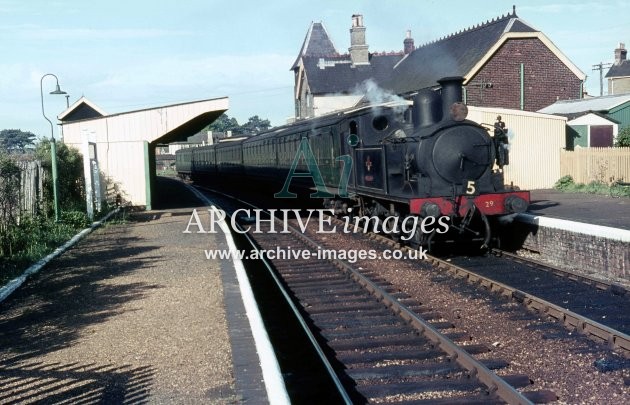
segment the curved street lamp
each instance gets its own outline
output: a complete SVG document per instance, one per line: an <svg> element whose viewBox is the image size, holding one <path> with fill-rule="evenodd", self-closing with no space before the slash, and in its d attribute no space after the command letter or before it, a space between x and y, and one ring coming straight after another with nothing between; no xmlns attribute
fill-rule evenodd
<svg viewBox="0 0 630 405"><path fill-rule="evenodd" d="M53 193L54 201L55 221L59 222L59 207L58 184L57 161L56 143L54 136L54 129L52 121L46 116L44 110L43 87L43 81L45 77L50 76L54 77L56 81L56 89L49 93L59 95L68 94L61 90L57 76L48 72L47 74L43 75L40 81L40 89L42 113L43 117L49 122L51 129L51 136L50 140L51 148L51 159L53 183Z"/></svg>

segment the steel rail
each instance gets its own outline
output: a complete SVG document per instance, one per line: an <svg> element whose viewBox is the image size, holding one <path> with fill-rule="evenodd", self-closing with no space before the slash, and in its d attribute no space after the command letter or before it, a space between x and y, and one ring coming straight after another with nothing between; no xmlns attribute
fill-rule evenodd
<svg viewBox="0 0 630 405"><path fill-rule="evenodd" d="M474 272L432 256L428 255L429 259L437 268L452 272L455 276L459 276L466 279L471 283L477 283L492 291L522 303L529 308L545 314L561 322L569 329L573 328L587 336L601 342L606 342L609 348L616 349L626 357L630 357L630 336L571 311L531 294L522 291L478 274Z"/></svg>
<svg viewBox="0 0 630 405"><path fill-rule="evenodd" d="M394 297L352 267L340 260L330 260L343 272L368 291L417 330L422 335L431 341L450 356L456 363L469 372L470 376L477 379L486 386L489 395L494 395L510 404L533 404L530 400L485 366L417 315ZM322 246L312 239L289 226L294 231L294 235L310 246L315 249Z"/></svg>
<svg viewBox="0 0 630 405"><path fill-rule="evenodd" d="M343 402L348 405L353 403L347 391L341 382L337 374L325 354L319 343L299 311L293 300L286 290L275 272L273 267L264 255L259 255L262 262L289 306L304 332L308 338L325 368ZM254 208L258 207L237 198L215 190L203 187L195 186L217 194ZM246 237L247 241L254 250L259 251L258 246L248 233L238 232ZM240 231L244 231L240 224L236 224Z"/></svg>
<svg viewBox="0 0 630 405"><path fill-rule="evenodd" d="M498 249L491 249L501 257L506 257L516 262L527 265L533 268L539 269L553 274L562 277L589 285L591 285L600 290L607 290L617 295L624 295L630 292L630 288L618 283L579 273L567 269L563 269L559 267L533 259L524 257Z"/></svg>
<svg viewBox="0 0 630 405"><path fill-rule="evenodd" d="M522 291L499 282L433 256L427 254L428 260L438 268L452 272L457 276L465 278L471 283L478 283L491 291L496 292L523 304L528 308L547 315L561 322L569 329L574 329L588 337L601 343L606 343L609 348L618 350L624 356L630 358L630 336L622 332L609 327L598 322L552 303L534 295ZM613 283L607 283L592 277L575 273L531 260L526 260L511 253L500 251L511 258L542 267L547 271L592 285L600 289L609 290L615 294L623 295L629 291L626 287ZM395 246L408 251L413 249L407 246L402 246L398 243L381 235L370 234L372 239L391 246ZM336 218L331 217L333 221L340 221Z"/></svg>
<svg viewBox="0 0 630 405"><path fill-rule="evenodd" d="M529 399L484 365L437 330L399 301L359 272L341 260L330 260L343 272L349 276L412 326L422 335L431 341L446 353L459 365L468 372L471 377L477 379L486 386L489 395L494 395L510 404L534 404ZM322 246L293 227L289 226L295 236L315 249ZM235 197L210 188L195 186L247 205L253 208L259 208L252 204ZM282 292L291 304L291 307L297 310L289 296L281 285L280 281L272 270L271 272L277 284L282 287ZM315 339L301 316L297 313L301 323L308 331L309 339ZM341 384L336 374L326 358L327 369L334 374L334 379ZM321 348L317 343L318 352L325 357ZM367 236L373 239L377 236ZM269 265L265 259L265 266ZM252 239L248 236L248 241Z"/></svg>

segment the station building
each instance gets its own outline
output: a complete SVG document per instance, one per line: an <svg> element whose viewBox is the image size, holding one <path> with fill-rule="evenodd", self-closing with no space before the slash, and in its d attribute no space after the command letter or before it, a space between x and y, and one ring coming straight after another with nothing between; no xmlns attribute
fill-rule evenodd
<svg viewBox="0 0 630 405"><path fill-rule="evenodd" d="M57 117L61 122L61 130L64 143L81 151L85 156L89 156L93 165L92 178L96 193L111 198L112 192L125 203L151 209L155 182L156 150L157 145L186 140L190 136L195 134L214 121L229 108L229 101L227 97L188 102L113 114L109 115L83 96Z"/></svg>

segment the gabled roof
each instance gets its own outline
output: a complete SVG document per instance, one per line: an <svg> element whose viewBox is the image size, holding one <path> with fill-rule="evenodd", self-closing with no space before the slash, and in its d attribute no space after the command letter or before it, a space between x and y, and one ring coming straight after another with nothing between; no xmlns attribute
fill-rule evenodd
<svg viewBox="0 0 630 405"><path fill-rule="evenodd" d="M299 66L299 62L302 57L313 56L333 56L338 54L336 49L329 36L322 22L312 22L308 30L301 49L293 65L290 70L294 70Z"/></svg>
<svg viewBox="0 0 630 405"><path fill-rule="evenodd" d="M355 90L357 86L368 79L372 79L378 84L388 79L391 75L392 70L394 66L402 57L403 53L396 53L392 54L369 54L369 65L352 65L350 57L345 55L334 58L329 58L307 57L303 58L304 67L311 93L316 94L344 92L351 92Z"/></svg>
<svg viewBox="0 0 630 405"><path fill-rule="evenodd" d="M618 106L630 102L630 94L623 94L621 95L613 95L583 99L573 100L561 100L538 111L539 112L548 114L569 115L585 112L603 112L605 113Z"/></svg>
<svg viewBox="0 0 630 405"><path fill-rule="evenodd" d="M575 122L575 121L579 119L586 119L590 116L596 116L606 120L614 124L619 124L622 123L602 113L595 111L585 111L587 112L582 112L567 114L555 114L555 115L564 117L568 119L567 124L572 125L581 125Z"/></svg>
<svg viewBox="0 0 630 405"><path fill-rule="evenodd" d="M453 34L430 43L421 46L409 54L396 66L391 80L384 85L397 94L409 93L421 89L437 86L437 80L443 77L460 76L465 78L464 84L471 80L474 76L507 40L518 38L538 38L579 77L584 79L585 75L571 62L560 51L545 35L518 17L514 10L512 14L508 14Z"/></svg>
<svg viewBox="0 0 630 405"><path fill-rule="evenodd" d="M618 77L626 77L630 76L630 60L624 60L619 64L615 64L611 66L605 77L609 78Z"/></svg>
<svg viewBox="0 0 630 405"><path fill-rule="evenodd" d="M101 117L107 115L107 113L91 102L86 98L82 96L64 111L57 116L60 121L74 121L91 118Z"/></svg>

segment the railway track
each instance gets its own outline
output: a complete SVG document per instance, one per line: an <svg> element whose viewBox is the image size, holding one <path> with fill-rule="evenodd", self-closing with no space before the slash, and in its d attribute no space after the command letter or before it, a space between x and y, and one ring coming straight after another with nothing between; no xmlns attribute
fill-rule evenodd
<svg viewBox="0 0 630 405"><path fill-rule="evenodd" d="M414 318L406 317L385 321L385 316L402 312L382 299L386 296L411 311L411 315L427 321L435 330L468 349L468 354L484 360L483 366L503 374L513 374L506 379L518 386L529 385L529 378L518 373L519 367L506 367L510 362L487 353L489 345L470 344L468 333L452 327L448 311L445 317L434 309L403 293L381 278L381 272L377 270L359 270L371 282L360 288L346 284L354 277L346 266L338 262L328 267L336 268L326 275L314 276L317 269L313 260L300 263L293 261L284 263L276 261L274 265L285 280L278 283L293 291L289 295L308 326L339 383L355 403L368 400L372 402L428 400L432 402L440 399L443 403L472 402L486 403L490 400L500 402L516 402L496 397L497 386L478 381L473 385L468 376L478 376L477 368L469 369L464 366L452 363L452 359L459 356L441 352L440 345L430 338L418 336L418 331L411 326ZM443 274L437 282L441 284L450 280L465 278L473 284L483 286L517 302L526 304L538 313L562 320L569 328L578 330L624 353L626 338L616 330L599 326L597 322L571 317L571 313L515 288L481 276L445 260L432 258L424 264L432 274ZM529 391L537 388L531 385L524 388L526 400L538 402L550 401L556 398L555 393L548 390ZM274 238L285 237L289 239L270 239L266 242L260 241L261 246L272 248L282 245L298 249L296 235L286 236L275 234ZM623 298L625 292L620 293L617 287L600 284L591 284L591 290ZM376 235L369 235L374 243L399 247L390 240ZM374 286L381 288L385 294L380 293L364 295ZM405 346L414 336L418 339L414 346ZM555 387L554 383L541 385L546 388ZM428 354L418 354L422 348ZM625 376L626 386L630 380ZM447 363L439 365L446 358Z"/></svg>
<svg viewBox="0 0 630 405"><path fill-rule="evenodd" d="M520 263L539 271L544 271L553 275L594 287L599 290L608 291L619 296L630 295L630 287L617 282L571 270L562 268L527 257L520 256L516 254L498 249L494 249L492 253L498 257L505 257L517 263Z"/></svg>
<svg viewBox="0 0 630 405"><path fill-rule="evenodd" d="M491 351L487 345L469 344L469 334L455 329L453 324L431 309L393 288L373 273L365 274L342 261L334 260L274 260L272 264L279 286L288 289L285 293L296 309L322 357L347 402L396 403L427 401L433 403L509 403L514 404L543 403L555 400L557 395L548 390L520 392L515 388L530 387L531 381L527 375L509 375L500 377L491 370L506 368L510 363L501 359L476 360L473 355ZM264 232L248 236L262 249L273 250L280 246L289 247L295 251L308 250L314 254L323 246L292 227L290 234Z"/></svg>
<svg viewBox="0 0 630 405"><path fill-rule="evenodd" d="M503 295L521 303L530 309L550 317L598 342L605 345L630 358L630 303L628 291L625 287L617 284L557 268L513 255L507 252L497 251L497 256L458 258L452 258L448 261L432 257L431 261L438 268Z"/></svg>
<svg viewBox="0 0 630 405"><path fill-rule="evenodd" d="M557 399L554 393L547 391L531 391L522 394L514 388L531 385L529 377L522 375L499 377L491 370L506 367L509 363L500 359L479 361L470 355L489 350L487 346L479 345L465 346L468 334L455 331L452 324L430 309L425 308L406 294L398 292L375 274L363 274L342 261L276 260L272 264L302 309L303 314L336 365L335 370L354 402L364 401L382 403L404 400L440 400L444 403L514 403L545 402ZM295 230L290 234L266 234L262 239L258 234L256 239L261 248L274 250L277 246L289 246L293 249L308 249L314 254L323 247L315 241Z"/></svg>

